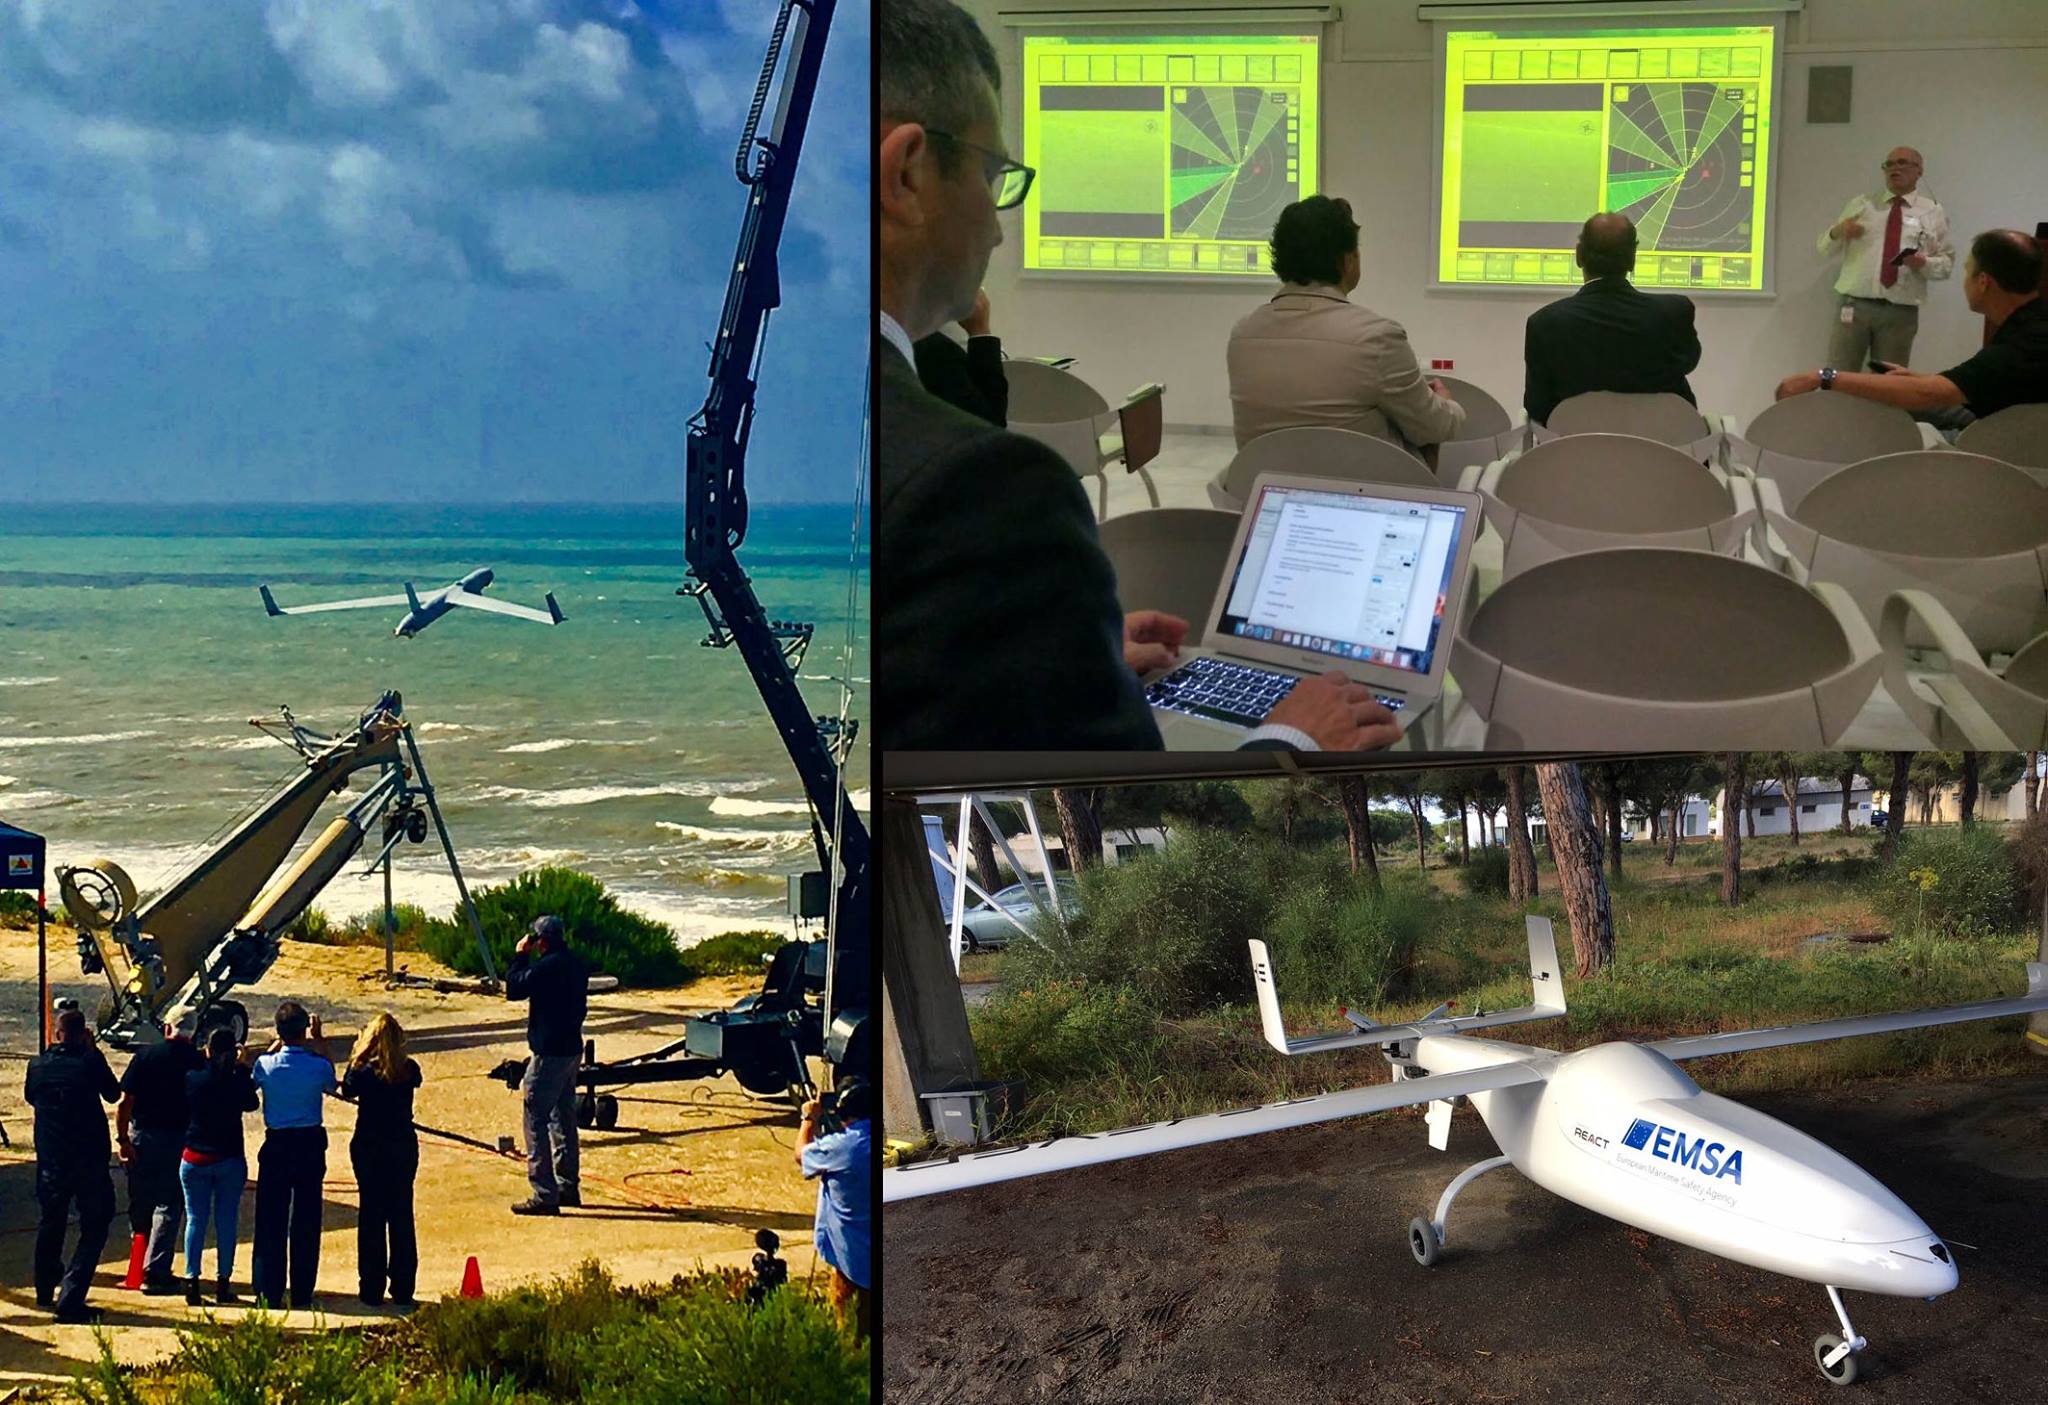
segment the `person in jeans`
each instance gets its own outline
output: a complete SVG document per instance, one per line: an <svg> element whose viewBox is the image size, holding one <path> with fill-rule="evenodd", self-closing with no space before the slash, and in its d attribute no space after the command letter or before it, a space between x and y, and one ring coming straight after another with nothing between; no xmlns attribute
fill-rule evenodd
<svg viewBox="0 0 2048 1405"><path fill-rule="evenodd" d="M204 1065L204 1059L190 1039L173 1027L167 1027L164 1041L144 1047L133 1056L121 1078L122 1098L116 1109L119 1158L127 1170L130 1226L133 1235L146 1238L143 1291L151 1296L177 1291L174 1263L183 1198L180 1188L180 1157L187 1124L186 1076Z"/></svg>
<svg viewBox="0 0 2048 1405"><path fill-rule="evenodd" d="M552 914L536 918L529 933L521 939L504 979L507 999L527 1001L529 1058L521 1086L531 1197L511 1207L519 1215L556 1215L561 1206L580 1206L575 1074L579 1065L587 1003L588 967L567 945L562 921Z"/></svg>
<svg viewBox="0 0 2048 1405"><path fill-rule="evenodd" d="M85 1303L93 1272L105 1247L114 1210L114 1195L108 1167L110 1148L104 1107L119 1100L120 1088L80 1009L66 1008L56 1015L58 1042L27 1064L24 1097L34 1110L36 1188L40 1213L32 1261L37 1305L54 1308L59 1323L92 1322ZM67 1267L61 1252L73 1201L79 1214L79 1239Z"/></svg>
<svg viewBox="0 0 2048 1405"><path fill-rule="evenodd" d="M261 1090L266 1136L260 1151L254 1237L254 1285L263 1305L274 1310L284 1306L288 1277L291 1307L306 1308L313 1304L318 1265L327 1141L323 1123L322 1096L338 1090L335 1069L322 1044L319 1016L312 1016L296 1001L285 1001L274 1016L278 1037L255 1063L252 1082Z"/></svg>
<svg viewBox="0 0 2048 1405"><path fill-rule="evenodd" d="M216 1302L227 1306L239 1301L231 1286L241 1198L248 1179L243 1137L243 1115L259 1106L259 1097L245 1060L254 1057L253 1049L239 1052L232 1031L216 1026L207 1038L204 1066L185 1075L184 1087L188 1114L178 1175L185 1203L186 1302L201 1306L201 1266L207 1229L211 1219L216 1241Z"/></svg>
<svg viewBox="0 0 2048 1405"><path fill-rule="evenodd" d="M870 1203L873 1189L872 1112L871 1084L854 1077L839 1090L834 1111L841 1129L820 1134L821 1104L816 1098L803 1104L796 1157L804 1176L820 1180L814 1235L816 1251L832 1269L831 1300L842 1325L850 1320L862 1337L871 1335L869 1291L872 1285L871 1264Z"/></svg>
<svg viewBox="0 0 2048 1405"><path fill-rule="evenodd" d="M416 1305L415 1287L418 1259L412 1194L419 1161L419 1144L412 1118L413 1093L423 1082L419 1065L406 1055L403 1030L389 1013L379 1012L359 1036L342 1079L342 1096L357 1103L358 1113L349 1153L359 1186L358 1250L359 1295L366 1305L380 1304L388 1291L391 1302L407 1308Z"/></svg>

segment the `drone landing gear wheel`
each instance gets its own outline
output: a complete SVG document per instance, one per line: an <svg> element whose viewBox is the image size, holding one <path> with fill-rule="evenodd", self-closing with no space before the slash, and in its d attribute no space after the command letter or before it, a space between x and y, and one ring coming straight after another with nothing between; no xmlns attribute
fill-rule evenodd
<svg viewBox="0 0 2048 1405"><path fill-rule="evenodd" d="M1816 1363L1823 1376L1836 1386L1845 1386L1854 1382L1858 1374L1858 1356L1852 1351L1842 1352L1831 1366L1830 1359L1845 1344L1843 1338L1833 1334L1823 1334L1815 1339L1813 1346Z"/></svg>
<svg viewBox="0 0 2048 1405"><path fill-rule="evenodd" d="M1409 1229L1409 1246L1417 1262L1425 1267L1434 1265L1442 1252L1442 1240L1431 1221L1418 1217L1411 1221Z"/></svg>

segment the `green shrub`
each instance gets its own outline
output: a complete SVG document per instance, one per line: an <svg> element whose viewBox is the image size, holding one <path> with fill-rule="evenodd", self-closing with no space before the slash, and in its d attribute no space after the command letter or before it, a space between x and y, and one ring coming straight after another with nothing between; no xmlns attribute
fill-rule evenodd
<svg viewBox="0 0 2048 1405"><path fill-rule="evenodd" d="M1509 891L1509 856L1505 847L1496 845L1473 850L1470 861L1460 867L1457 875L1460 886L1469 897L1505 897Z"/></svg>
<svg viewBox="0 0 2048 1405"><path fill-rule="evenodd" d="M331 931L329 941L338 945L383 947L385 940L384 909L378 908L352 916ZM411 903L394 903L392 911L394 924L393 945L395 950L409 951L420 950L421 935L433 920L424 908Z"/></svg>
<svg viewBox="0 0 2048 1405"><path fill-rule="evenodd" d="M1037 921L1032 939L1011 943L1002 978L1011 988L1024 989L1054 981L1073 981L1095 986L1130 985L1145 1002L1167 1015L1185 1014L1224 1000L1242 1000L1249 987L1248 939L1263 936L1272 903L1259 845L1225 832L1196 830L1177 836L1168 849L1112 867L1094 867L1080 874L1080 912L1063 923L1051 916Z"/></svg>
<svg viewBox="0 0 2048 1405"><path fill-rule="evenodd" d="M334 929L325 913L320 908L308 906L286 930L283 935L291 940L320 944L331 944L334 938Z"/></svg>
<svg viewBox="0 0 2048 1405"><path fill-rule="evenodd" d="M791 939L787 934L758 930L719 934L687 949L686 962L700 975L762 975L766 960Z"/></svg>
<svg viewBox="0 0 2048 1405"><path fill-rule="evenodd" d="M1906 833L1892 862L1878 873L1873 889L1873 903L1901 935L1978 938L2017 929L2024 921L2021 909L2023 886L2014 855L2001 834L1984 826Z"/></svg>
<svg viewBox="0 0 2048 1405"><path fill-rule="evenodd" d="M1416 872L1389 874L1377 891L1362 878L1329 885L1298 887L1281 900L1268 937L1280 989L1289 1004L1344 1005L1365 1009L1377 1006L1404 983L1418 945L1425 941L1436 925L1436 899Z"/></svg>
<svg viewBox="0 0 2048 1405"><path fill-rule="evenodd" d="M1052 1084L1118 1067L1142 1064L1161 1039L1156 1012L1127 986L1086 987L1073 982L1056 981L1026 989L1000 991L968 1014L979 1067L986 1077Z"/></svg>
<svg viewBox="0 0 2048 1405"><path fill-rule="evenodd" d="M501 971L512 959L516 945L537 917L550 913L562 919L570 945L598 971L635 986L673 986L689 980L693 972L667 926L624 910L598 880L574 870L545 866L522 874L510 881L472 894L486 940ZM482 974L482 965L467 922L458 908L448 921L430 922L420 933L420 947L455 970L468 974Z"/></svg>
<svg viewBox="0 0 2048 1405"><path fill-rule="evenodd" d="M0 926L33 926L37 916L37 900L34 894L22 890L0 889ZM50 916L45 908L46 919Z"/></svg>

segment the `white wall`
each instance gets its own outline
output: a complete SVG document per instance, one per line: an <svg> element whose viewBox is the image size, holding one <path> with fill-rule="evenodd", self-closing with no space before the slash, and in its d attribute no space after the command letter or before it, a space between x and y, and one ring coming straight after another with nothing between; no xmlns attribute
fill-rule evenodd
<svg viewBox="0 0 2048 1405"><path fill-rule="evenodd" d="M1704 409L1749 420L1785 373L1819 364L1829 336L1833 271L1815 255L1812 242L1854 192L1882 184L1876 165L1893 144L1915 144L1926 157L1926 185L1945 205L1962 243L1984 227L2032 227L2048 215L2048 0L1809 0L1805 13L1790 17L1779 107L1773 300L1696 299L1704 359L1691 381ZM1433 245L1429 211L1435 170L1432 27L1415 19L1414 0L1349 0L1324 49L1322 190L1350 199L1364 229L1365 278L1354 298L1404 323L1419 358L1453 357L1457 371L1518 409L1522 385L1521 326L1529 311L1556 295L1426 292ZM1224 287L1021 280L1014 222L1011 241L996 251L987 280L1004 343L1013 353L1079 356L1078 372L1110 398L1152 379L1167 384L1167 419L1176 425L1229 426L1224 347L1232 322L1267 295L1271 285ZM1981 322L1965 308L1957 277L1934 285L1912 358L1917 369L1942 370L1967 356L1981 339ZM1834 127L1805 124L1806 69L1814 63L1854 66L1853 123ZM964 0L996 45L1005 67L1006 132L1018 144L1018 32L996 23L997 0ZM1063 0L1062 8L1087 9L1092 0Z"/></svg>

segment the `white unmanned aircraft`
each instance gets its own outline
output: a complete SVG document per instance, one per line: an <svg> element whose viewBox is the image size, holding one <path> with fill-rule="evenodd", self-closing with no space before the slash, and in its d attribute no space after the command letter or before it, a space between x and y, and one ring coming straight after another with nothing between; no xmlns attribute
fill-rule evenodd
<svg viewBox="0 0 2048 1405"><path fill-rule="evenodd" d="M1534 1004L1514 1010L1449 1017L1443 1005L1413 1023L1378 1025L1346 1009L1352 1030L1296 1039L1285 1034L1268 951L1260 941L1249 943L1266 1041L1286 1055L1376 1045L1392 1064L1392 1082L1241 1110L915 1163L883 1172L885 1203L1425 1102L1430 1145L1446 1149L1454 1101L1469 1098L1504 1154L1466 1168L1447 1186L1431 1218L1411 1221L1409 1246L1420 1264L1433 1265L1447 1241L1447 1216L1456 1195L1478 1175L1510 1163L1539 1186L1623 1223L1733 1260L1824 1285L1843 1329L1814 1341L1815 1360L1829 1381L1845 1385L1857 1378L1857 1353L1868 1344L1851 1325L1839 1289L1932 1299L1956 1287L1957 1271L1948 1247L1900 1200L1861 1168L1815 1139L1745 1105L1705 1092L1677 1066L1676 1060L2048 1010L2048 963L2028 963L2028 994L1947 1007L1640 1043L1616 1041L1568 1053L1467 1035L1465 1031L1562 1016L1566 1009L1550 922L1527 920Z"/></svg>
<svg viewBox="0 0 2048 1405"><path fill-rule="evenodd" d="M485 597L480 593L493 582L494 572L486 567L470 572L458 581L422 599L407 581L402 595L369 597L291 607L279 607L266 584L258 587L267 612L273 616L292 615L350 609L407 605L409 610L394 630L395 636L410 638L457 605L549 624L559 624L565 619L551 591L545 596L546 612Z"/></svg>

